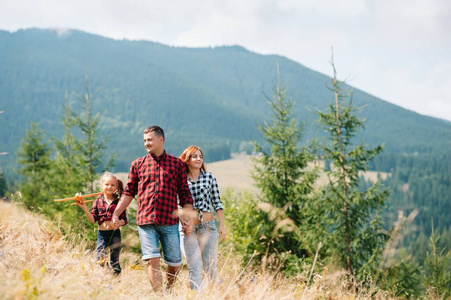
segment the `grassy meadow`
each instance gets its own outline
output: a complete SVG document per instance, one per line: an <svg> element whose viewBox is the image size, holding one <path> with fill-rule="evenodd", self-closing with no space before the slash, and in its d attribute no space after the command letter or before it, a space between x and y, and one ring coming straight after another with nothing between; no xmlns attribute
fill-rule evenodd
<svg viewBox="0 0 451 300"><path fill-rule="evenodd" d="M82 238L69 235L62 235L57 222L52 222L38 214L30 212L17 203L11 203L0 200L0 283L0 294L2 299L155 299L308 299L387 299L387 294L363 289L354 293L349 291L340 271L329 274L311 274L309 269L294 278L286 278L279 274L265 273L264 268L252 269L243 266L242 262L234 253L233 249L221 248L218 267L223 283L209 287L198 293L190 290L188 286L187 272L185 263L173 291L153 293L148 279L146 268L138 254L123 251L121 255L122 274L117 276L95 263L93 251ZM313 276L315 282L308 287L304 283L308 276Z"/></svg>
<svg viewBox="0 0 451 300"><path fill-rule="evenodd" d="M265 266L251 268L249 263L242 260L230 246L220 245L218 267L222 283L205 288L202 292L197 293L189 289L187 269L185 261L177 282L172 291L153 292L147 277L147 267L140 258L139 253L130 250L132 245L139 247L138 235L132 227L123 231L123 247L120 260L123 270L121 276L116 276L95 262L93 243L82 236L69 233L63 235L58 220L50 220L37 212L30 212L17 202L6 202L0 199L0 283L0 294L2 299L105 299L109 298L122 299L310 299L389 299L388 293L364 288L349 292L343 271L331 269L318 274L306 267L296 277L288 278L277 272L270 273ZM240 155L230 160L208 164L208 169L216 175L221 188L248 189L252 187L252 180L249 174L251 163L250 156ZM304 282L313 277L313 283L307 286ZM127 173L120 173L119 178L126 180ZM161 262L162 270L166 266Z"/></svg>

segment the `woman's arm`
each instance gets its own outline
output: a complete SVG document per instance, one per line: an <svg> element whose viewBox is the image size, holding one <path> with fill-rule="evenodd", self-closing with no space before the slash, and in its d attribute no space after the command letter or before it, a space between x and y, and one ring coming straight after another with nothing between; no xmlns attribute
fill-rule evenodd
<svg viewBox="0 0 451 300"><path fill-rule="evenodd" d="M222 209L221 210L217 210L216 213L218 217L219 221L219 226L218 233L221 241L224 242L226 238L226 230L224 222L224 213Z"/></svg>
<svg viewBox="0 0 451 300"><path fill-rule="evenodd" d="M221 200L220 196L219 187L216 180L215 175L211 174L212 178L211 185L211 203L216 212L217 215L219 220L219 226L218 233L221 241L224 242L226 238L226 231L224 221L224 206Z"/></svg>

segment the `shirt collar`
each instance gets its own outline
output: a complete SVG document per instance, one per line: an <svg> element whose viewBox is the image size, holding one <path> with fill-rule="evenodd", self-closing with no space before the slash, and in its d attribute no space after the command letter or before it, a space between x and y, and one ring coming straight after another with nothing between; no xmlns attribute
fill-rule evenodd
<svg viewBox="0 0 451 300"><path fill-rule="evenodd" d="M150 155L152 159L157 160L155 161L160 161L165 158L166 158L167 154L165 150L164 150L163 154L159 156L158 157L153 154L149 154L151 153L147 154Z"/></svg>
<svg viewBox="0 0 451 300"><path fill-rule="evenodd" d="M111 203L112 203L119 200L120 196L119 198L116 194L113 194L113 199ZM101 194L100 197L105 203L107 203L106 199L104 195L105 194Z"/></svg>
<svg viewBox="0 0 451 300"><path fill-rule="evenodd" d="M201 169L200 168L200 173L197 180L196 181L201 177L202 177L204 176L206 172ZM187 175L188 180L193 183L195 183L195 181L194 181L188 176Z"/></svg>

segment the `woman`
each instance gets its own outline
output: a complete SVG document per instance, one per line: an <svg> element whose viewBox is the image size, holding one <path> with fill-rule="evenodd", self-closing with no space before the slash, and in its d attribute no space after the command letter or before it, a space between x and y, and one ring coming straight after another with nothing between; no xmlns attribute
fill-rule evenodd
<svg viewBox="0 0 451 300"><path fill-rule="evenodd" d="M190 232L186 232L183 240L185 253L189 272L190 285L191 289L202 289L202 266L211 284L219 281L217 269L218 231L222 242L226 237L226 232L224 224L224 216L223 211L224 207L221 200L218 185L215 177L211 172L207 172L203 160L203 154L200 148L196 146L191 146L184 150L180 157L183 162L187 165L187 178L188 184L193 200L193 207L196 211L196 215ZM216 226L212 209L215 210L219 220L219 228L217 233Z"/></svg>

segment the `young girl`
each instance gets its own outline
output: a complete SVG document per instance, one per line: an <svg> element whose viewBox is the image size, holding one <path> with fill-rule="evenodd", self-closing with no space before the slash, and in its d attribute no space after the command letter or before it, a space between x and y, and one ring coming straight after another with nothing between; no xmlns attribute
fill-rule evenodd
<svg viewBox="0 0 451 300"><path fill-rule="evenodd" d="M220 282L217 270L218 234L221 240L225 240L226 236L226 230L224 224L223 204L220 198L218 185L215 177L211 172L207 172L203 160L203 154L200 148L196 146L190 146L181 154L180 158L187 166L187 180L193 200L193 207L195 210L195 219L191 228L186 231L183 240L187 262L191 289L202 289L202 267L211 283ZM219 220L219 227L217 232L213 213L213 209L215 210Z"/></svg>
<svg viewBox="0 0 451 300"><path fill-rule="evenodd" d="M120 216L120 221L118 226L115 226L111 220L114 211L117 205L123 190L123 182L111 173L105 172L100 178L103 195L102 195L93 202L91 212L83 201L77 201L77 205L82 208L91 223L98 222L99 226L98 227L96 253L96 257L97 261L104 262L106 258L106 251L109 246L110 248L110 264L113 269L115 274L120 274L121 270L119 262L119 256L121 248L121 236L120 227L128 223L125 210Z"/></svg>

